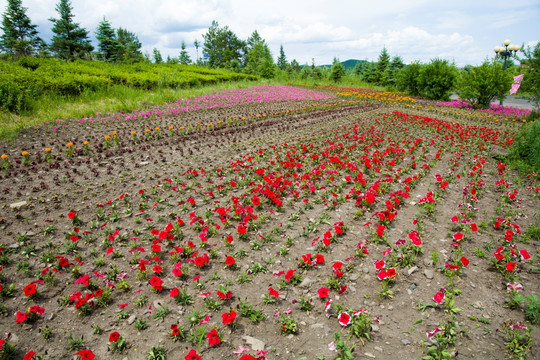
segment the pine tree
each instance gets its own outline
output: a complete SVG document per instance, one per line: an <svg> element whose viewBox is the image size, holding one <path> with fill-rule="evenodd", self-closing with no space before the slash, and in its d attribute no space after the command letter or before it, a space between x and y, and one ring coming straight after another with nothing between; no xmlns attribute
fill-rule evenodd
<svg viewBox="0 0 540 360"><path fill-rule="evenodd" d="M55 34L50 45L50 50L61 58L67 60L74 59L75 57L85 53L89 53L94 49L88 37L88 31L80 27L78 23L73 22L73 9L69 0L60 0L55 9L61 17L58 19L51 18L49 19L53 24L51 31Z"/></svg>
<svg viewBox="0 0 540 360"><path fill-rule="evenodd" d="M22 0L8 0L7 6L2 18L2 24L1 28L3 32L0 38L0 49L9 54L14 58L33 55L38 50L47 47L42 39L38 36L37 25L32 24L30 19L26 14L27 8L22 6Z"/></svg>
<svg viewBox="0 0 540 360"><path fill-rule="evenodd" d="M186 65L191 63L191 60L189 55L187 51L186 50L186 45L184 41L182 41L181 47L181 51L179 57L179 63L182 64Z"/></svg>
<svg viewBox="0 0 540 360"><path fill-rule="evenodd" d="M153 52L154 63L159 64L163 62L163 60L162 56L160 52L156 47L155 49L154 47Z"/></svg>
<svg viewBox="0 0 540 360"><path fill-rule="evenodd" d="M376 70L375 82L385 85L384 82L384 74L388 67L390 62L390 56L388 52L384 46L383 49L380 54L378 60Z"/></svg>
<svg viewBox="0 0 540 360"><path fill-rule="evenodd" d="M333 81L337 83L341 81L341 80L345 75L345 69L339 60L340 59L334 58L330 73L330 77Z"/></svg>
<svg viewBox="0 0 540 360"><path fill-rule="evenodd" d="M286 56L283 47L283 45L280 45L280 54L277 60L277 64L280 70L283 70L288 66Z"/></svg>
<svg viewBox="0 0 540 360"><path fill-rule="evenodd" d="M141 49L142 45L139 40L137 36L133 33L127 30L122 28L118 28L116 32L118 45L118 53L117 57L119 61L127 62L130 63L143 61L144 59Z"/></svg>
<svg viewBox="0 0 540 360"><path fill-rule="evenodd" d="M98 41L98 47L101 60L110 61L117 61L117 59L119 45L117 40L115 31L107 20L105 18L99 23L95 33Z"/></svg>

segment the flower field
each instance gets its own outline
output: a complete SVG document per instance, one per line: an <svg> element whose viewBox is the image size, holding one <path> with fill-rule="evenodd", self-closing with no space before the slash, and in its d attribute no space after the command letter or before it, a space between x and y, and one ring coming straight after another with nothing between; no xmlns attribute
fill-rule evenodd
<svg viewBox="0 0 540 360"><path fill-rule="evenodd" d="M289 86L255 86L247 89L218 92L133 113L101 114L91 118L63 120L23 131L14 142L0 142L0 359L198 359L453 359L518 359L540 353L540 276L540 187L537 173L522 178L502 160L523 123L520 114L478 112L422 103L403 95L353 88Z"/></svg>

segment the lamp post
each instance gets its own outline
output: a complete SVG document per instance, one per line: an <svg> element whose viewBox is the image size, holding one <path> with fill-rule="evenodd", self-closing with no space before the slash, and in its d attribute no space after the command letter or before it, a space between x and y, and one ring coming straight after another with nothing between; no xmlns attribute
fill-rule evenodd
<svg viewBox="0 0 540 360"><path fill-rule="evenodd" d="M511 40L507 39L503 42L504 46L495 46L494 49L496 56L504 59L503 68L503 72L506 68L507 64L507 59L510 57L514 56L520 48L520 46L516 44L511 44ZM501 100L500 99L500 103L501 107L503 105L503 101Z"/></svg>

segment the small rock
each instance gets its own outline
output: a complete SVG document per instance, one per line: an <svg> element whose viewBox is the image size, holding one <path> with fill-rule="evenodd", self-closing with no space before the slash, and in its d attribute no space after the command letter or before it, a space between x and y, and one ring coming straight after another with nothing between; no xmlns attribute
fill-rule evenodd
<svg viewBox="0 0 540 360"><path fill-rule="evenodd" d="M315 329L319 329L319 328L321 329L325 326L321 323L314 323L316 324L312 324L310 327L310 328Z"/></svg>
<svg viewBox="0 0 540 360"><path fill-rule="evenodd" d="M389 306L388 307L387 309L390 311L393 311L393 306L391 305Z"/></svg>
<svg viewBox="0 0 540 360"><path fill-rule="evenodd" d="M406 339L402 339L401 341L403 345L407 345L406 346L411 344L410 340Z"/></svg>
<svg viewBox="0 0 540 360"><path fill-rule="evenodd" d="M475 283L471 282L470 284L472 288L475 288L476 287Z"/></svg>
<svg viewBox="0 0 540 360"><path fill-rule="evenodd" d="M246 341L247 344L251 346L252 350L257 351L264 351L265 345L266 344L262 341L256 338L249 336L245 336L241 337Z"/></svg>
<svg viewBox="0 0 540 360"><path fill-rule="evenodd" d="M409 288L410 290L414 290L417 286L417 285L413 283L414 284L411 284Z"/></svg>
<svg viewBox="0 0 540 360"><path fill-rule="evenodd" d="M434 278L434 274L433 270L429 269L425 269L424 271L424 275L425 275L427 279L432 279Z"/></svg>
<svg viewBox="0 0 540 360"><path fill-rule="evenodd" d="M365 267L367 268L363 268L363 272L366 274L370 273L369 272L369 268Z"/></svg>
<svg viewBox="0 0 540 360"><path fill-rule="evenodd" d="M433 266L433 262L432 260L428 258L424 258L423 262L425 266L431 266L429 267Z"/></svg>
<svg viewBox="0 0 540 360"><path fill-rule="evenodd" d="M371 358L376 358L375 355L374 355L370 353L367 352L363 354L366 355L364 356Z"/></svg>
<svg viewBox="0 0 540 360"><path fill-rule="evenodd" d="M302 282L298 285L301 288L307 288L315 281L307 277L305 278L304 278Z"/></svg>
<svg viewBox="0 0 540 360"><path fill-rule="evenodd" d="M414 266L408 270L408 275L409 275L413 274L417 269L418 271L418 267L416 266Z"/></svg>
<svg viewBox="0 0 540 360"><path fill-rule="evenodd" d="M371 327L371 330L374 332L379 332L379 328L380 329L378 325L377 324L373 324Z"/></svg>
<svg viewBox="0 0 540 360"><path fill-rule="evenodd" d="M13 209L17 209L21 207L26 205L27 203L27 201L22 201L18 202L10 204L10 208Z"/></svg>
<svg viewBox="0 0 540 360"><path fill-rule="evenodd" d="M383 352L383 349L381 347L375 346L374 349L380 352Z"/></svg>
<svg viewBox="0 0 540 360"><path fill-rule="evenodd" d="M355 273L351 275L350 280L353 281L357 281L355 280L359 279L360 275L359 273Z"/></svg>
<svg viewBox="0 0 540 360"><path fill-rule="evenodd" d="M127 320L128 324L131 325L135 322L136 318L136 316L135 315L131 315Z"/></svg>

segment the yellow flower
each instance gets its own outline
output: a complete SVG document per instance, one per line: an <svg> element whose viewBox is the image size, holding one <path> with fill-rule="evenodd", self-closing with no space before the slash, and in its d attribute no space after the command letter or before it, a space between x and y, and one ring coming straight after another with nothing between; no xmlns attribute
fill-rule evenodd
<svg viewBox="0 0 540 360"><path fill-rule="evenodd" d="M169 126L169 128L171 131L174 127L173 126Z"/></svg>
<svg viewBox="0 0 540 360"><path fill-rule="evenodd" d="M85 145L85 146L89 144L89 141L85 141L84 140L83 145Z"/></svg>
<svg viewBox="0 0 540 360"><path fill-rule="evenodd" d="M116 135L117 133L115 130L112 134L112 135Z"/></svg>
<svg viewBox="0 0 540 360"><path fill-rule="evenodd" d="M136 135L136 132L134 131L131 132L132 135Z"/></svg>
<svg viewBox="0 0 540 360"><path fill-rule="evenodd" d="M29 153L26 151L24 151L20 154L23 156L27 156Z"/></svg>
<svg viewBox="0 0 540 360"><path fill-rule="evenodd" d="M159 127L154 127L156 128L153 130L158 131L161 129Z"/></svg>
<svg viewBox="0 0 540 360"><path fill-rule="evenodd" d="M45 152L49 153L50 151L51 153L51 148L45 148Z"/></svg>
<svg viewBox="0 0 540 360"><path fill-rule="evenodd" d="M149 129L144 130L148 133L152 130Z"/></svg>
<svg viewBox="0 0 540 360"><path fill-rule="evenodd" d="M105 140L110 140L111 138L111 136L107 135L105 136Z"/></svg>
<svg viewBox="0 0 540 360"><path fill-rule="evenodd" d="M67 145L68 147L72 147L73 145L73 143L72 142L68 142Z"/></svg>
<svg viewBox="0 0 540 360"><path fill-rule="evenodd" d="M4 160L8 158L8 155L6 154L2 154L1 157L1 159L5 159Z"/></svg>

